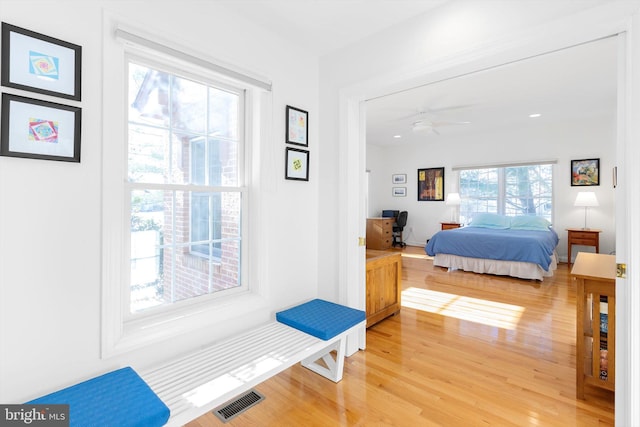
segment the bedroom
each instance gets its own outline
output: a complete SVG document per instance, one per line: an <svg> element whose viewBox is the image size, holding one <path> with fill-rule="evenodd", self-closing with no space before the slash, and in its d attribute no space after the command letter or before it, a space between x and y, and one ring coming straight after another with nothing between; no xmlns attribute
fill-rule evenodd
<svg viewBox="0 0 640 427"><path fill-rule="evenodd" d="M157 345L134 351L125 358L141 365L184 349L196 348L205 341L245 328L269 316L274 308L316 295L341 302L349 298L352 271L343 267L350 262L352 247L345 240L354 241L359 221L346 194L358 194L348 187L354 181L349 169L352 144L345 144L340 121L346 114L338 97L354 92L353 84L382 76L413 63L417 69L425 64L415 64L415 52L403 42L407 34L395 27L392 39L412 52L391 52L382 45L384 64L370 59L381 45L377 39L370 39L361 47L320 57L305 51L275 30L261 27L239 13L209 3L210 14L196 13L191 9L162 2L162 7L148 8L149 2L78 2L2 1L0 5L3 20L84 45L83 147L81 164L74 165L0 158L0 283L0 341L13 343L12 350L0 352L0 401L17 401L123 363L125 357L101 358L102 239L103 172L108 173L111 165L103 164L102 153L111 140L103 138L105 126L103 97L111 92L102 86L111 58L103 54L104 9L136 23L147 17L155 24L143 23L147 31L163 27L155 33L169 35L199 51L271 77L279 87L274 97L273 150L262 151L264 166L259 199L261 214L254 225L263 231L257 250L265 263L259 270L261 282L270 289L270 305L251 316L231 316L214 331L198 330L180 337L171 346ZM446 51L468 52L470 40L489 44L517 32L515 26L520 25L533 31L545 23L576 24L572 17L588 7L573 5L547 11L532 8L529 15L512 10L487 18L492 27L431 45L434 58L446 58ZM317 144L312 151L310 183L302 184L282 180L283 120L278 120L280 108L289 102L313 112L310 139ZM618 27L633 12L612 8L607 15L609 29ZM296 245L282 239L283 230L296 232ZM34 18L33 8L49 18L45 23ZM246 30L241 37L226 37L240 27ZM72 4L75 13L68 14L60 4ZM228 44L209 43L210 37L227 40ZM211 26L211 16L215 16L219 25ZM300 287L300 277L308 278ZM362 70L373 62L376 66Z"/></svg>
<svg viewBox="0 0 640 427"><path fill-rule="evenodd" d="M584 227L584 208L572 206L579 191L594 191L600 205L588 209L587 227L600 230L600 253L615 252L615 213L612 169L616 164L617 38L613 37L571 48L372 100L367 102L367 127L368 217L379 216L383 209L406 210L409 214L403 237L407 244L421 246L441 228L440 223L460 218L460 207L447 206L444 201L418 201L417 196L417 169L444 167L444 198L450 192L458 192L460 171L466 167L553 162L553 188L551 221L560 239L557 249L560 261L567 262L567 229ZM599 186L571 186L570 160L600 158ZM439 126L433 131L413 129L420 120L457 124ZM406 184L392 184L391 177L396 174L407 175ZM406 197L394 197L392 187L406 187ZM430 114L419 114L427 109L436 110ZM541 115L532 118L533 112Z"/></svg>

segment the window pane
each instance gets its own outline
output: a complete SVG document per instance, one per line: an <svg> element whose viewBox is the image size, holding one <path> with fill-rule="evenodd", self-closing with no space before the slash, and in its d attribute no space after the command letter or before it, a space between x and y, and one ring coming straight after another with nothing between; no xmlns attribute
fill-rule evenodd
<svg viewBox="0 0 640 427"><path fill-rule="evenodd" d="M163 303L163 251L162 247L165 215L165 210L164 191L137 190L131 193L131 312L135 312L159 305Z"/></svg>
<svg viewBox="0 0 640 427"><path fill-rule="evenodd" d="M209 128L209 136L238 139L238 116L239 96L229 92L211 88L209 94L210 99Z"/></svg>
<svg viewBox="0 0 640 427"><path fill-rule="evenodd" d="M207 86L193 81L177 77L172 77L172 115L173 127L200 134L205 133L207 105Z"/></svg>
<svg viewBox="0 0 640 427"><path fill-rule="evenodd" d="M129 63L128 97L129 115L129 121L150 124L158 126L167 126L169 122L169 110L168 97L169 75L160 71L151 69L147 67L133 63Z"/></svg>
<svg viewBox="0 0 640 427"><path fill-rule="evenodd" d="M168 132L164 130L147 126L129 125L129 141L128 158L129 180L132 182L161 183L165 183L165 177L169 175L169 170L168 163L166 159L167 151Z"/></svg>

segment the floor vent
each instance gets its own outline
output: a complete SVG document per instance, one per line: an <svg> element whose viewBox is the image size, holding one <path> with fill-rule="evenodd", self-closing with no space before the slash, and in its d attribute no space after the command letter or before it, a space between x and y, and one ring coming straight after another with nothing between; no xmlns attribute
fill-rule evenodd
<svg viewBox="0 0 640 427"><path fill-rule="evenodd" d="M256 391L252 390L244 394L218 408L213 410L213 414L217 416L222 422L227 422L256 404L265 399L265 397Z"/></svg>

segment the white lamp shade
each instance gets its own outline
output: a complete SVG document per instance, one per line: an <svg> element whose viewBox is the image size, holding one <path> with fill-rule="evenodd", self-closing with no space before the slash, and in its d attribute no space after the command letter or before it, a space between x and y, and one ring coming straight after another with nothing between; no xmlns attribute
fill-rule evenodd
<svg viewBox="0 0 640 427"><path fill-rule="evenodd" d="M579 192L574 202L574 206L579 207L594 207L599 206L598 201L594 192Z"/></svg>
<svg viewBox="0 0 640 427"><path fill-rule="evenodd" d="M461 204L461 199L459 193L449 193L446 199L445 204L449 206L456 206Z"/></svg>

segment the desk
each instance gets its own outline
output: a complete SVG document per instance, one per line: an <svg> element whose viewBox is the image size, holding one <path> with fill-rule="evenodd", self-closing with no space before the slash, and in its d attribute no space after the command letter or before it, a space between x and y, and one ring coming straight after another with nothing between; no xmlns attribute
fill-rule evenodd
<svg viewBox="0 0 640 427"><path fill-rule="evenodd" d="M599 234L602 230L594 229L582 229L571 228L567 229L568 235L568 255L567 262L570 266L572 263L572 246L575 245L591 246L595 247L595 252L599 254Z"/></svg>
<svg viewBox="0 0 640 427"><path fill-rule="evenodd" d="M616 267L615 256L609 255L579 252L571 272L571 277L577 282L576 305L576 397L584 400L584 386L589 385L615 391L615 327L616 307L615 289Z"/></svg>

